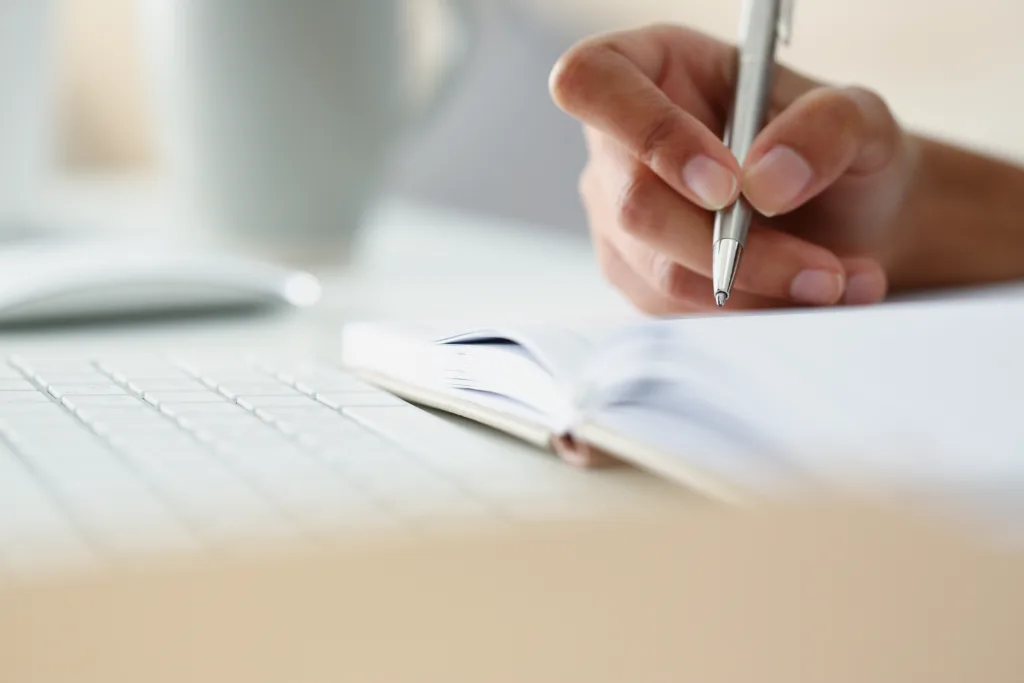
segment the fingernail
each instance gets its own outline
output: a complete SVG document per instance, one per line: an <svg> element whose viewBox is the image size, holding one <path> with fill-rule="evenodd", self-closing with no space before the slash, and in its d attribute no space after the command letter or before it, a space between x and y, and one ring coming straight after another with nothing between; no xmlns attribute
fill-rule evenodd
<svg viewBox="0 0 1024 683"><path fill-rule="evenodd" d="M764 216L773 216L788 209L813 180L813 170L807 161L790 147L780 145L773 148L749 171L745 183L749 199Z"/></svg>
<svg viewBox="0 0 1024 683"><path fill-rule="evenodd" d="M807 304L818 305L827 305L836 303L843 295L844 278L841 274L833 272L817 270L804 270L793 279L790 286L790 296L796 301Z"/></svg>
<svg viewBox="0 0 1024 683"><path fill-rule="evenodd" d="M885 282L883 278L873 274L852 275L847 282L843 300L845 304L855 306L873 304L885 297Z"/></svg>
<svg viewBox="0 0 1024 683"><path fill-rule="evenodd" d="M683 180L686 185L700 200L707 209L715 211L721 210L731 203L738 188L738 181L735 174L721 164L707 156L699 155L690 160L683 169Z"/></svg>

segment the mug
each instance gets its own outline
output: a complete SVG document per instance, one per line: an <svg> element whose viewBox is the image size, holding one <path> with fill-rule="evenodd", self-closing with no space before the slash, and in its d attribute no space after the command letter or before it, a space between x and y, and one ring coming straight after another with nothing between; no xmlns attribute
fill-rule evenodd
<svg viewBox="0 0 1024 683"><path fill-rule="evenodd" d="M304 262L347 258L365 215L378 197L389 158L406 135L432 111L457 81L461 68L467 64L475 32L473 0L451 0L437 4L446 7L453 36L443 41L442 63L426 97L414 98L414 34L426 24L409 12L411 7L425 7L423 0L334 0L139 0L156 127L156 145L172 190L184 201L186 212L233 239L283 259Z"/></svg>
<svg viewBox="0 0 1024 683"><path fill-rule="evenodd" d="M0 5L0 239L29 230L28 222L50 179L57 159L57 88L55 39L56 33L56 0L4 0Z"/></svg>

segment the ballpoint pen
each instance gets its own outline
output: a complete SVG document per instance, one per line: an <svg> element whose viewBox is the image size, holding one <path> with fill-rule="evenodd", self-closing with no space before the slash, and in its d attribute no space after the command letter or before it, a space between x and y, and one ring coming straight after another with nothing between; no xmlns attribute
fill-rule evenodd
<svg viewBox="0 0 1024 683"><path fill-rule="evenodd" d="M794 0L744 0L740 29L738 69L734 100L723 140L742 166L752 144L764 125L770 100L777 45L780 41L787 44L791 38ZM730 296L746 243L753 210L742 196L733 204L717 213L715 222L713 248L713 284L716 303L721 308Z"/></svg>

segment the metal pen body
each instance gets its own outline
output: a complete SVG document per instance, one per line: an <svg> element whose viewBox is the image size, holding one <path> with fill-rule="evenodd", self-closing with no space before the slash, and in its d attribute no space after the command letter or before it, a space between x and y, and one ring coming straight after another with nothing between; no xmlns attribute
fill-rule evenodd
<svg viewBox="0 0 1024 683"><path fill-rule="evenodd" d="M734 100L723 140L742 166L754 141L764 126L770 102L780 24L789 20L784 15L783 0L745 0L739 47L738 68ZM716 215L714 234L713 267L713 282L716 299L721 307L730 294L748 234L753 211L742 195L739 200Z"/></svg>

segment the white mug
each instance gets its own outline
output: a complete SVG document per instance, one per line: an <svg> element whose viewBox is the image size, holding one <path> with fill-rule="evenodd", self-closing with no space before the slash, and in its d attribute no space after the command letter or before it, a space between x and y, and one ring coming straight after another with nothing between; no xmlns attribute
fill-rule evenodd
<svg viewBox="0 0 1024 683"><path fill-rule="evenodd" d="M57 119L56 114L57 88L55 39L56 33L56 0L3 0L0 4L0 238L24 230L53 173L57 156Z"/></svg>
<svg viewBox="0 0 1024 683"><path fill-rule="evenodd" d="M195 215L232 237L284 258L345 260L367 210L377 198L387 161L404 136L455 82L474 36L471 0L445 2L458 36L447 40L442 72L424 103L413 98L413 34L423 22L411 20L406 0L140 0L158 145L171 186Z"/></svg>

